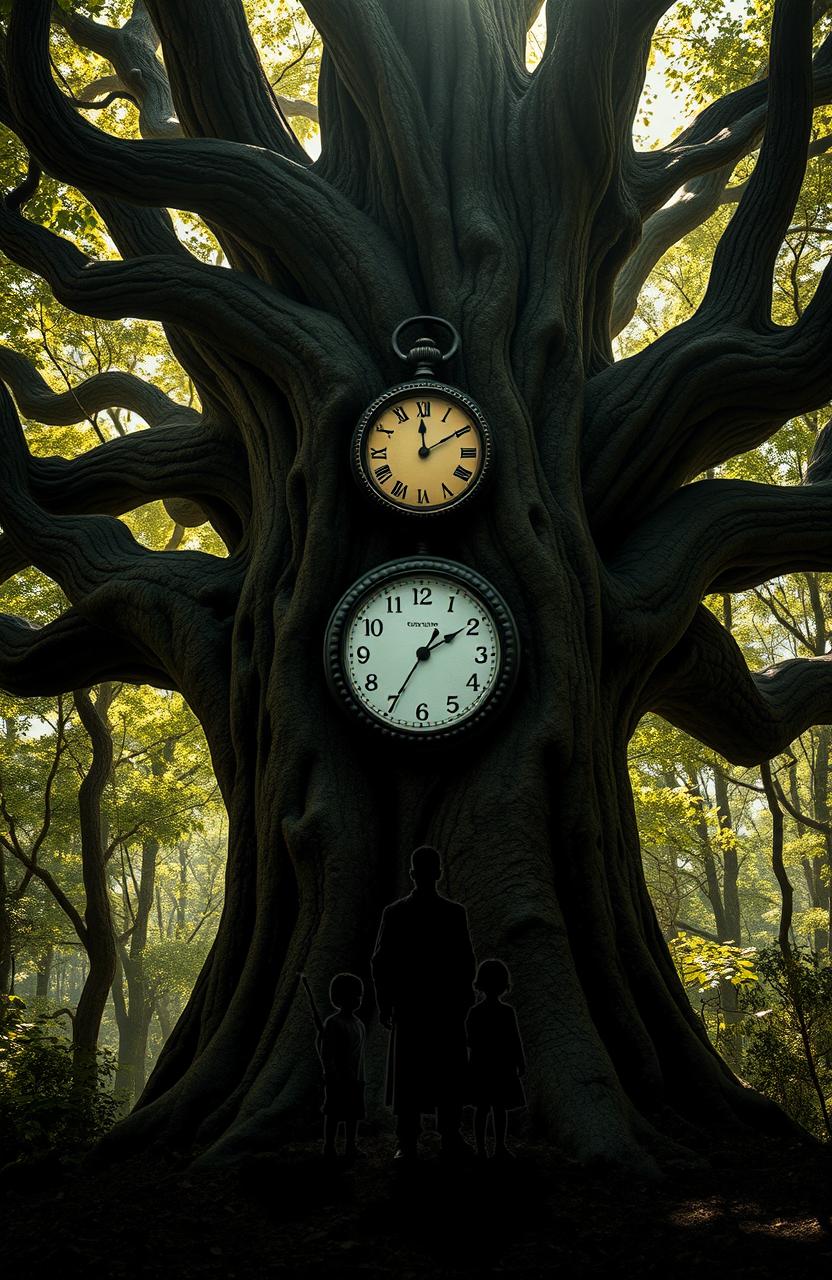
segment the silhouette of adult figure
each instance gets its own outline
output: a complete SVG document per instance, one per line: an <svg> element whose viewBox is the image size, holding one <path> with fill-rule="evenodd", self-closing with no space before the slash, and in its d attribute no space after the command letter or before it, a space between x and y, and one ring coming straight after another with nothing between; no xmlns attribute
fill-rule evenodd
<svg viewBox="0 0 832 1280"><path fill-rule="evenodd" d="M392 1030L388 1064L386 1100L397 1116L398 1160L415 1159L422 1114L436 1111L443 1155L458 1155L469 1151L459 1133L467 1069L465 1018L472 1003L475 962L465 907L438 894L436 886L442 871L440 856L432 846L421 846L412 853L410 873L415 887L409 895L385 907L371 964L381 1023Z"/></svg>

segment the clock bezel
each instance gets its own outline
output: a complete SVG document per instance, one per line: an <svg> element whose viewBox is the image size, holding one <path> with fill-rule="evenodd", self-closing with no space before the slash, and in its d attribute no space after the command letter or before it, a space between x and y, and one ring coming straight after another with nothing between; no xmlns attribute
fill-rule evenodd
<svg viewBox="0 0 832 1280"><path fill-rule="evenodd" d="M358 578L335 605L326 628L324 643L324 664L328 686L336 701L353 719L387 738L403 743L445 743L476 732L494 721L496 715L504 709L517 681L520 661L520 641L516 622L508 605L500 593L480 574L466 566L446 558L421 556L402 558L386 562ZM384 584L414 574L435 574L460 584L479 598L479 603L489 612L500 641L500 665L494 684L481 705L471 715L456 723L439 727L410 730L391 725L374 713L353 693L352 684L346 672L343 654L344 640L352 620L367 596L374 593Z"/></svg>
<svg viewBox="0 0 832 1280"><path fill-rule="evenodd" d="M476 501L482 496L493 473L493 439L490 427L481 409L472 398L458 388L433 379L423 378L395 385L387 389L366 408L354 430L351 448L351 465L354 478L362 492L384 510L423 521L457 513L461 508L469 509L472 500ZM407 396L427 393L443 396L456 402L473 420L479 433L482 447L482 464L478 475L457 498L444 504L427 507L409 507L401 504L380 489L367 471L363 449L365 439L378 417L389 404Z"/></svg>

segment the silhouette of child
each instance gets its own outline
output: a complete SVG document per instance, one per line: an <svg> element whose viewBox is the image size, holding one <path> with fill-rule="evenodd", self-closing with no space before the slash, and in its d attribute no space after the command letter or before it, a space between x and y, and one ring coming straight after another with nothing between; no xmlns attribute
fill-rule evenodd
<svg viewBox="0 0 832 1280"><path fill-rule="evenodd" d="M317 1040L317 1047L324 1071L324 1101L321 1109L324 1116L323 1154L328 1159L336 1156L336 1140L339 1124L343 1121L345 1128L345 1155L349 1160L359 1154L356 1143L358 1121L364 1118L364 1069L365 1027L355 1012L361 1003L364 989L361 978L351 973L339 973L332 980L329 990L330 1002L337 1011L327 1017Z"/></svg>
<svg viewBox="0 0 832 1280"><path fill-rule="evenodd" d="M474 985L483 998L467 1013L466 1028L470 1057L469 1064L471 1100L475 1106L474 1131L477 1156L486 1156L485 1136L489 1112L493 1112L494 1158L505 1158L513 1155L506 1147L507 1112L525 1106L525 1094L520 1077L525 1071L525 1060L515 1012L512 1006L503 1002L501 998L510 988L510 975L507 966L499 959L488 959L479 965Z"/></svg>

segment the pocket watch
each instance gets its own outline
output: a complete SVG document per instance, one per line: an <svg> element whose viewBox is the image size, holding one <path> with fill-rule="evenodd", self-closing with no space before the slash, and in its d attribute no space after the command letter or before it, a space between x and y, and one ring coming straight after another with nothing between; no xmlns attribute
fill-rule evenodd
<svg viewBox="0 0 832 1280"><path fill-rule="evenodd" d="M416 518L432 517L470 506L472 499L481 494L491 473L493 448L490 429L480 408L465 392L433 378L433 364L450 360L460 347L459 335L450 323L437 317L419 316L402 322L393 334L393 349L400 358L414 367L413 380L390 387L371 404L360 417L352 441L352 466L356 481L368 497L383 507ZM421 337L405 352L399 342L405 330L413 328L422 334L438 326L448 331L452 340L444 354L430 337Z"/></svg>
<svg viewBox="0 0 832 1280"><path fill-rule="evenodd" d="M519 647L517 628L508 605L489 582L469 568L444 558L419 557L390 561L370 571L353 584L336 605L326 631L324 658L329 687L341 705L361 722L401 741L442 741L479 727L504 705L514 685L518 671Z"/></svg>

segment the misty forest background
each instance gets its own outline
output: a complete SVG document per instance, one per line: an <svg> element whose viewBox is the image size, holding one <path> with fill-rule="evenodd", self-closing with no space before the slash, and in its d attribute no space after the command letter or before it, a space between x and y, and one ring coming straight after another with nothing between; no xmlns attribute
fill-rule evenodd
<svg viewBox="0 0 832 1280"><path fill-rule="evenodd" d="M57 699L16 699L0 694L0 994L0 1131L5 1159L50 1148L83 1146L132 1105L187 999L213 938L222 908L226 821L201 729L180 696L145 687L110 684ZM832 727L814 727L768 765L742 771L658 718L646 717L631 742L630 761L647 878L657 915L694 1007L733 1069L823 1141L832 1138L832 994L830 870L832 866ZM97 322L64 311L36 276L3 259L0 376L44 427L25 420L33 455L73 457L101 442L164 421L163 397L135 412L97 411L75 390L90 377L112 371L140 372L178 404L198 407L193 389L168 350L160 326L140 321ZM642 147L667 142L705 103L753 80L766 64L771 2L675 4L659 31L637 126ZM631 354L692 314L703 296L714 249L754 164L753 154L706 192L694 183L680 195L713 211L660 257L615 343L618 357ZM756 590L706 600L757 670L786 658L825 655L832 639L832 575L803 573L773 581ZM801 198L777 265L773 316L782 325L794 324L811 296L832 236L832 109L816 110L814 140ZM288 0L246 5L265 68L306 147L317 153L316 91L321 46L300 5ZM73 1103L72 1032L96 929L113 931L119 964L99 1038L98 1085L93 1108ZM53 44L54 69L68 96L96 104L89 114L104 128L127 137L140 137L138 111L108 62L71 39L58 23ZM720 467L718 475L785 485L799 484L825 413L794 418L769 443ZM174 555L182 548L227 553L199 511L182 502L150 505L122 517L141 544ZM68 235L93 257L115 256L98 217L75 191L44 177L31 203L31 217ZM56 585L32 569L0 587L0 611L47 623L66 605ZM221 264L223 253L197 216L176 214L177 227L192 253ZM6 191L20 183L28 159L14 135L0 132L0 184ZM74 5L74 12L117 27L131 14L127 0ZM84 822L102 824L105 864L85 864ZM544 34L539 23L529 37L529 64L541 55Z"/></svg>

